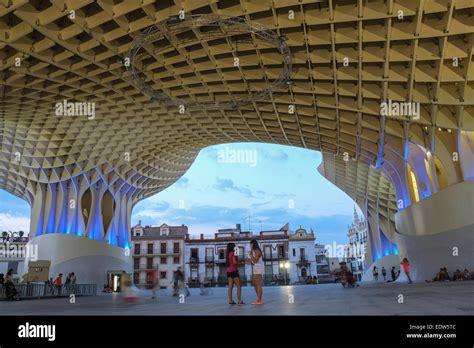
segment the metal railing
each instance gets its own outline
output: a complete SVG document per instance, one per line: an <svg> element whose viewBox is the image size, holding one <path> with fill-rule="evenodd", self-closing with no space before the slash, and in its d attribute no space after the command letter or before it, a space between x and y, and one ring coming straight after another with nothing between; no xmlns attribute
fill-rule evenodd
<svg viewBox="0 0 474 348"><path fill-rule="evenodd" d="M64 297L68 297L72 294L76 296L97 296L97 284L72 284L62 285L61 287L53 286L48 284L34 283L29 284L19 284L15 285L18 297L22 299L35 298ZM0 286L0 300L4 300L7 298L5 286Z"/></svg>
<svg viewBox="0 0 474 348"><path fill-rule="evenodd" d="M264 260L284 260L288 259L287 257L282 254L264 254L263 257Z"/></svg>
<svg viewBox="0 0 474 348"><path fill-rule="evenodd" d="M176 255L181 253L181 249L175 249L173 248L163 249L156 248L152 250L144 249L140 249L140 252L134 252L134 256L138 256L163 255L170 255L174 254Z"/></svg>

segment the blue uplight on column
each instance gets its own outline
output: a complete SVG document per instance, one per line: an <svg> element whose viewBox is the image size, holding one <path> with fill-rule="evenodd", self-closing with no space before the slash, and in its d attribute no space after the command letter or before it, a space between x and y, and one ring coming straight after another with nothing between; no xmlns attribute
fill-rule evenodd
<svg viewBox="0 0 474 348"><path fill-rule="evenodd" d="M395 243L392 243L392 248L393 254L398 255L399 251L398 253L398 249Z"/></svg>

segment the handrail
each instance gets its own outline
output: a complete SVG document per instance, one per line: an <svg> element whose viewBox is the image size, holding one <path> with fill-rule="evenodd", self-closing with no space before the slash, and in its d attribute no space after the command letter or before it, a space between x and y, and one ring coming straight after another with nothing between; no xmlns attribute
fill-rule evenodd
<svg viewBox="0 0 474 348"><path fill-rule="evenodd" d="M97 284L66 284L59 287L56 286L42 283L30 283L28 284L16 284L15 287L18 297L23 299L32 298L64 297L69 297L70 295L81 296L97 296ZM4 300L7 299L6 286L0 286L0 300Z"/></svg>

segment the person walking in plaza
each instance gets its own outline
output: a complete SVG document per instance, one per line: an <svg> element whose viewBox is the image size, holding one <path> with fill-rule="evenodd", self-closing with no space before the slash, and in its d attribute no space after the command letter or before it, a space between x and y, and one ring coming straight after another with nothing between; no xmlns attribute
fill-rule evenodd
<svg viewBox="0 0 474 348"><path fill-rule="evenodd" d="M383 278L384 281L386 281L386 271L384 267L382 267L381 271Z"/></svg>
<svg viewBox="0 0 474 348"><path fill-rule="evenodd" d="M156 294L159 287L158 270L153 270L152 273L152 299L156 299Z"/></svg>
<svg viewBox="0 0 474 348"><path fill-rule="evenodd" d="M7 273L4 281L5 293L7 300L12 300L19 299L18 296L18 292L14 284L13 277L13 269L9 269Z"/></svg>
<svg viewBox="0 0 474 348"><path fill-rule="evenodd" d="M55 290L57 291L57 295L60 296L61 294L62 282L62 278L63 274L61 273L59 273L59 274L55 280L54 282Z"/></svg>
<svg viewBox="0 0 474 348"><path fill-rule="evenodd" d="M237 294L238 304L240 305L244 304L241 298L241 293L242 289L238 269L237 257L235 254L236 247L234 243L227 243L227 256L226 260L227 266L228 291L229 304L233 305L236 304L233 299L233 288L235 283L237 289Z"/></svg>
<svg viewBox="0 0 474 348"><path fill-rule="evenodd" d="M373 268L373 279L376 281L378 281L378 269L375 265Z"/></svg>
<svg viewBox="0 0 474 348"><path fill-rule="evenodd" d="M262 279L264 268L263 257L261 249L259 247L257 240L253 239L250 241L251 247L250 255L250 260L253 266L252 269L253 274L252 275L252 281L257 295L257 299L251 304L259 305L263 304L262 298L263 294L262 285L263 279Z"/></svg>
<svg viewBox="0 0 474 348"><path fill-rule="evenodd" d="M184 284L184 275L182 271L181 272L181 267L177 267L179 268L174 272L173 277L173 282L174 292L173 296L178 296L179 294L180 289L182 288L186 290L186 296L190 296L190 292L188 287Z"/></svg>
<svg viewBox="0 0 474 348"><path fill-rule="evenodd" d="M70 284L71 280L71 274L70 272L67 276L64 284L66 285Z"/></svg>
<svg viewBox="0 0 474 348"><path fill-rule="evenodd" d="M406 275L411 285L412 281L410 275L410 270L411 268L409 262L407 258L403 258L402 262L400 263L402 266L403 270Z"/></svg>
<svg viewBox="0 0 474 348"><path fill-rule="evenodd" d="M74 285L76 284L76 280L77 280L74 272L72 272L70 278L70 282L73 286Z"/></svg>
<svg viewBox="0 0 474 348"><path fill-rule="evenodd" d="M394 282L395 282L395 281L397 278L398 274L397 274L395 266L392 266L391 271L391 276L392 280L390 281Z"/></svg>

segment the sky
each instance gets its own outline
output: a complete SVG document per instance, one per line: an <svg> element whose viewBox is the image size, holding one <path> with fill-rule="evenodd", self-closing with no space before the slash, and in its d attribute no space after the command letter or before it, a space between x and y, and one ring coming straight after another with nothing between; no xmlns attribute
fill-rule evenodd
<svg viewBox="0 0 474 348"><path fill-rule="evenodd" d="M181 179L165 190L138 203L132 213L132 226L141 220L143 225L159 226L164 223L171 225L187 224L190 234L197 235L202 234L211 235L221 228L231 228L240 223L243 229L254 231L278 229L288 222L292 230L302 227L307 229L314 228L317 244L347 243L347 228L353 221L354 202L351 198L319 174L317 168L321 161L321 154L316 151L280 145L253 143L233 143L213 146L201 150L194 163ZM29 230L29 219L30 209L27 203L0 189L0 230Z"/></svg>

